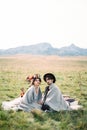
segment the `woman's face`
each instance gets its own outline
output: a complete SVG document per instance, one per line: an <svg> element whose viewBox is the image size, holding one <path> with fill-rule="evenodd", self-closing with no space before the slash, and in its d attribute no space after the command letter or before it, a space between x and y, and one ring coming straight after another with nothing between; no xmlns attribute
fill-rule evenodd
<svg viewBox="0 0 87 130"><path fill-rule="evenodd" d="M38 87L41 83L39 79L35 79L34 84L34 86Z"/></svg>

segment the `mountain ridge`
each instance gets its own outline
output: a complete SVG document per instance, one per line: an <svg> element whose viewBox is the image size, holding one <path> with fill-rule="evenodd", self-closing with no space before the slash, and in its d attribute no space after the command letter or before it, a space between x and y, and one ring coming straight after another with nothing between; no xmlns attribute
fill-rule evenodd
<svg viewBox="0 0 87 130"><path fill-rule="evenodd" d="M87 56L87 49L84 49L79 47L74 44L68 45L70 46L65 46L60 48L56 48L52 47L50 43L37 43L39 44L24 46L20 46L13 48L6 49L4 50L5 49L0 49L0 55L9 55L22 54L26 54L41 55L51 55L66 56Z"/></svg>

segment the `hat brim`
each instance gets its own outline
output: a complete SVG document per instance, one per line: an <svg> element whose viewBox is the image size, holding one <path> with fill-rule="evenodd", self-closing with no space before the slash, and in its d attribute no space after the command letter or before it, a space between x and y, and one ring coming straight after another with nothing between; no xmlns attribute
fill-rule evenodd
<svg viewBox="0 0 87 130"><path fill-rule="evenodd" d="M53 83L57 82L56 81L56 80L55 76L51 73L48 73L44 75L43 78L46 83L46 78L48 77L51 79L53 79ZM51 77L52 78L50 78L50 77Z"/></svg>

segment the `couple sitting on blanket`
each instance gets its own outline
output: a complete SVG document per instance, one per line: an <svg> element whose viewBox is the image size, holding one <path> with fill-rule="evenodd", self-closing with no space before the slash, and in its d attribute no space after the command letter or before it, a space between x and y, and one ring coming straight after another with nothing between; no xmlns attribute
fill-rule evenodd
<svg viewBox="0 0 87 130"><path fill-rule="evenodd" d="M2 105L3 109L6 110L11 110L9 109L16 110L21 110L29 112L33 110L33 109L37 109L45 111L54 111L67 110L71 110L70 106L67 103L64 99L64 98L61 93L61 92L57 86L55 84L56 80L55 76L51 73L48 73L43 76L44 81L46 82L48 86L45 89L45 91L43 96L42 98L41 88L40 90L41 78L37 75L32 77L31 80L31 85L28 90L27 90L23 96L8 102L3 102Z"/></svg>

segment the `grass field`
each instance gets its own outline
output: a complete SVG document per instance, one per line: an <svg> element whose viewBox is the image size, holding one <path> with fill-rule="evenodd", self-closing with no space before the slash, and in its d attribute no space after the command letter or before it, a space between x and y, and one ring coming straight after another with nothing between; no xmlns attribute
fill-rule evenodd
<svg viewBox="0 0 87 130"><path fill-rule="evenodd" d="M8 56L0 57L0 130L51 130L86 130L87 128L87 57L68 57L48 56L44 56L24 55L16 55L12 56ZM79 101L79 104L83 105L83 109L81 110L75 111L66 112L68 111L63 111L52 113L46 113L39 111L35 110L29 113L25 112L15 112L11 110L10 111L6 111L2 110L1 105L2 101L8 100L8 101L20 96L20 87L24 87L26 91L29 85L25 80L28 75L33 75L31 74L39 73L40 74L42 79L41 87L42 93L44 90L44 86L45 88L46 84L43 80L43 75L48 72L52 72L51 73L55 74L57 80L56 84L58 85L61 90L63 94L67 94Z"/></svg>

